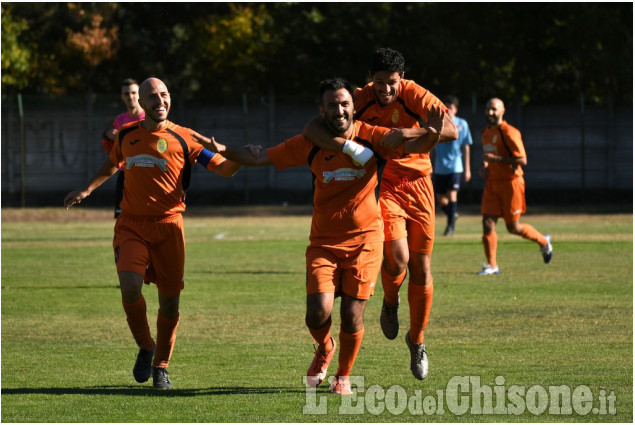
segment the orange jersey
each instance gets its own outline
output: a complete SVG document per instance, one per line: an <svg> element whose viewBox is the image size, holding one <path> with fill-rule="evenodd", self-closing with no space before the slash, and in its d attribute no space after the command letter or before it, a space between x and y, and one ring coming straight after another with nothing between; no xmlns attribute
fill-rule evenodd
<svg viewBox="0 0 635 425"><path fill-rule="evenodd" d="M375 151L377 159L368 161L365 166L356 166L349 155L339 152L322 150L302 135L295 136L278 145L267 150L272 163L280 170L292 167L309 165L314 178L314 205L310 237L311 245L351 246L371 242L383 241L383 224L378 203L378 171L385 163L385 158L403 156L402 148L395 151L385 150L378 143L390 129L368 125L360 121L355 121L353 125L355 141Z"/></svg>
<svg viewBox="0 0 635 425"><path fill-rule="evenodd" d="M488 125L482 132L483 153L493 153L500 156L507 157L526 157L526 154L520 131L506 122L504 120L500 125L492 128ZM517 176L523 176L522 166L495 162L488 163L488 179L495 180L509 180Z"/></svg>
<svg viewBox="0 0 635 425"><path fill-rule="evenodd" d="M140 122L130 123L121 127L110 155L111 161L118 167L123 166L125 171L124 192L121 208L123 212L138 216L164 217L185 211L184 193L184 178L187 167L195 163L203 147L194 141L188 128L182 127L168 121L168 127L158 131L150 131L143 128ZM213 155L206 167L211 170L226 159L219 155ZM186 144L189 158L185 158L184 149L179 138Z"/></svg>
<svg viewBox="0 0 635 425"><path fill-rule="evenodd" d="M432 106L442 105L441 101L430 92L411 80L401 79L399 91L397 99L390 104L382 107L377 101L372 82L363 87L355 90L354 97L356 111L355 118L370 124L393 128L419 128L421 120L426 121L428 112ZM398 181L402 176L411 180L433 173L429 153L419 154L413 153L388 161L384 173L383 178L390 181Z"/></svg>

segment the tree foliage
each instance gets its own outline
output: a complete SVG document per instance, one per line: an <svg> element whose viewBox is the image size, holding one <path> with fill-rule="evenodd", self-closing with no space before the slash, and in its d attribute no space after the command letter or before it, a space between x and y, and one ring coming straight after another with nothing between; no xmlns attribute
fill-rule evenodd
<svg viewBox="0 0 635 425"><path fill-rule="evenodd" d="M203 102L239 99L243 92L258 97L273 89L278 97L313 100L318 82L325 77L342 76L359 86L365 83L370 55L377 47L390 46L402 52L406 59L406 75L437 93L476 94L481 97L497 96L523 102L573 102L583 92L591 101L602 102L610 96L619 102L632 103L632 55L633 4L624 3L201 3L2 3L2 84L34 93L73 93L91 86L97 91L112 92L123 78L156 76L164 79L174 93Z"/></svg>

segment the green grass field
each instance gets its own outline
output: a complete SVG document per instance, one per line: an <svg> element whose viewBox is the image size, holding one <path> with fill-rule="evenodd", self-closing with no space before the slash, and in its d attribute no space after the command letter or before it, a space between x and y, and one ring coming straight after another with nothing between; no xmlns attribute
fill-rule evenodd
<svg viewBox="0 0 635 425"><path fill-rule="evenodd" d="M186 288L181 297L181 319L176 346L169 371L175 389L165 392L151 390L151 383L135 384L131 372L137 349L128 330L121 305L111 247L113 222L110 212L77 208L60 214L59 210L2 210L2 397L1 422L633 422L633 215L526 215L523 220L552 235L555 253L552 263L544 266L537 245L506 234L503 223L498 223L500 276L476 277L484 256L480 240L480 217L462 214L454 237L437 237L433 256L434 302L426 337L431 372L425 381L414 380L409 369L409 355L403 337L408 327L407 307L401 308L402 331L394 342L384 339L378 321L382 296L381 284L366 308L366 334L353 373L364 378L364 390L346 398L328 393L325 383L313 394L305 390L302 378L312 358L311 338L304 325L304 255L310 223L309 215L206 216L204 210L186 215L187 245ZM574 394L574 410L568 415L565 402L561 412L546 396L552 386L564 386ZM155 287L144 287L152 329L157 307ZM488 412L487 399L491 388L496 411ZM339 315L333 315L334 333L338 334ZM472 387L456 386L468 378ZM439 217L437 235L445 225ZM521 402L510 394L522 392Z"/></svg>

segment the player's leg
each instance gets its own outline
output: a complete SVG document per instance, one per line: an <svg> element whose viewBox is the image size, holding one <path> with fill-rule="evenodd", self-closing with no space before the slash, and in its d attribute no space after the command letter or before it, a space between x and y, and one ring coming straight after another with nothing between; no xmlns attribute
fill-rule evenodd
<svg viewBox="0 0 635 425"><path fill-rule="evenodd" d="M427 354L423 342L424 332L429 319L433 297L433 280L431 266L431 255L433 250L435 227L435 219L432 189L429 179L421 178L412 183L408 191L410 198L410 204L407 210L409 217L407 223L409 258L408 302L410 313L410 328L406 337L406 341L411 353L411 370L416 379L423 379L427 376L428 370Z"/></svg>
<svg viewBox="0 0 635 425"><path fill-rule="evenodd" d="M325 248L314 246L309 246L306 251L306 263L307 277L306 288L307 294L305 323L311 335L317 344L314 356L306 374L306 381L308 386L317 386L325 379L328 367L336 351L336 344L331 335L331 315L336 292L340 288L334 283L340 279L340 275L337 269L337 258L333 252Z"/></svg>
<svg viewBox="0 0 635 425"><path fill-rule="evenodd" d="M364 324L363 317L367 300L374 294L375 283L381 267L382 259L382 244L378 242L364 244L354 249L348 249L346 258L339 263L342 270L341 277L341 300L340 315L341 323L339 341L340 339L340 350L338 360L338 369L334 380L330 388L334 392L340 394L351 394L349 377L359 352L364 334Z"/></svg>
<svg viewBox="0 0 635 425"><path fill-rule="evenodd" d="M135 229L142 227L142 223L125 216L119 216L115 226L115 236L113 240L113 246L119 279L122 298L122 304L129 328L139 348L138 356L133 369L133 376L137 382L146 382L151 374L151 363L156 347L155 343L152 338L148 323L146 302L142 294L142 288L145 274L149 260L149 253L146 245Z"/></svg>
<svg viewBox="0 0 635 425"><path fill-rule="evenodd" d="M341 324L339 339L340 345L340 349L338 357L338 369L336 373L335 378L330 388L333 392L340 394L351 394L349 377L354 364L360 349L364 333L363 315L365 310L366 300L358 299L344 293L342 297L340 310Z"/></svg>
<svg viewBox="0 0 635 425"><path fill-rule="evenodd" d="M184 286L185 242L183 219L180 214L160 221L146 224L147 235L152 247L150 265L146 273L146 280L155 283L158 290L159 308L156 321L157 331L156 343L157 347L152 364L153 388L162 389L168 389L172 388L167 370L175 345L180 316L179 312L180 294Z"/></svg>
<svg viewBox="0 0 635 425"><path fill-rule="evenodd" d="M482 223L483 232L482 237L482 242L487 263L483 265L483 269L476 274L480 275L486 275L499 274L497 263L497 235L495 230L498 217L503 216L503 207L500 183L493 181L487 180L483 190L481 205Z"/></svg>
<svg viewBox="0 0 635 425"><path fill-rule="evenodd" d="M525 186L524 179L520 178L516 178L509 183L505 193L506 199L506 203L504 207L504 218L506 223L506 227L509 233L514 234L538 244L542 253L544 262L547 263L551 260L553 253L550 235L544 235L528 223L520 223L520 217L526 211L525 194Z"/></svg>
<svg viewBox="0 0 635 425"><path fill-rule="evenodd" d="M483 231L482 242L487 263L483 267L483 269L477 274L482 275L486 275L499 274L499 270L497 264L497 234L495 229L498 217L490 215L483 215L482 220Z"/></svg>
<svg viewBox="0 0 635 425"><path fill-rule="evenodd" d="M331 316L334 300L334 292L327 292L325 293L317 293L307 294L305 323L311 335L318 345L311 363L307 371L306 380L307 385L312 386L317 386L325 379L328 368L336 350L336 344L331 335Z"/></svg>
<svg viewBox="0 0 635 425"><path fill-rule="evenodd" d="M380 203L384 225L384 258L381 268L381 276L384 295L380 320L381 327L384 334L389 340L397 337L399 328L398 311L400 302L399 293L402 284L406 278L409 253L407 241L406 214L395 194L397 190L387 183L382 181L382 190L380 198Z"/></svg>

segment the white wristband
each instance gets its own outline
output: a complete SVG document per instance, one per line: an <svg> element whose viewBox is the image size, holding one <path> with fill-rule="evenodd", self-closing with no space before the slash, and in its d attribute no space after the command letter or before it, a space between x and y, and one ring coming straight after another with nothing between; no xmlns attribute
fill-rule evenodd
<svg viewBox="0 0 635 425"><path fill-rule="evenodd" d="M343 152L348 155L352 158L354 163L358 165L364 166L369 159L374 155L372 150L357 143L351 140L346 140L343 147Z"/></svg>

